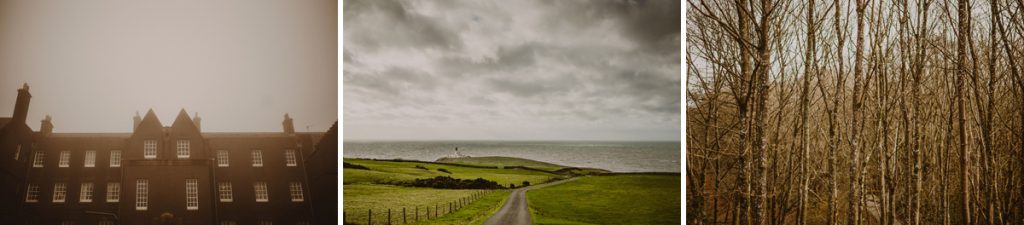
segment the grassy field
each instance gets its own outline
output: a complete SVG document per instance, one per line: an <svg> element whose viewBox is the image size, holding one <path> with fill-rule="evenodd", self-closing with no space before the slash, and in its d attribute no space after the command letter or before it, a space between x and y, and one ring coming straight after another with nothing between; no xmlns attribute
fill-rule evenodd
<svg viewBox="0 0 1024 225"><path fill-rule="evenodd" d="M500 207L500 202L509 194L504 190L495 190L487 192L483 197L464 208L451 215L447 215L449 203L465 197L469 197L475 193L486 192L482 190L459 190L404 187L387 185L356 184L352 185L344 185L344 204L345 222L353 224L368 224L369 210L372 209L374 224L387 224L387 209L391 209L392 224L401 224L402 218L402 208L406 209L406 221L413 224L418 208L419 220L426 220L428 207L430 213L429 217L433 220L435 216L435 206L441 211L436 215L446 215L439 218L449 220L464 220L471 221L479 217L490 215L489 208L495 208ZM432 223L419 223L423 224L434 224Z"/></svg>
<svg viewBox="0 0 1024 225"><path fill-rule="evenodd" d="M487 194L482 198L473 202L465 207L454 212L454 213L445 215L438 218L420 222L415 224L422 225L440 225L467 224L478 225L484 222L495 212L501 208L509 194L509 191L503 190L497 190Z"/></svg>
<svg viewBox="0 0 1024 225"><path fill-rule="evenodd" d="M485 190L460 190L407 187L388 185L398 181L409 181L419 178L432 178L438 176L450 176L454 178L468 179L485 178L506 186L512 183L519 185L526 180L536 185L559 175L539 171L516 169L479 168L418 162L399 162L356 159L344 159L344 162L367 167L369 169L343 169L343 188L345 222L349 224L367 224L370 208L373 212L373 224L387 224L387 209L391 209L392 224L402 224L402 207L406 210L406 221L410 224L481 224L492 214L500 208L508 194L507 190L495 190L488 192L484 196L460 209L448 214L448 203ZM441 212L438 218L434 218L435 206L440 206ZM425 220L428 206L430 210L430 220ZM420 221L414 221L417 207ZM438 171L438 169L449 170L451 174ZM424 166L426 170L415 167Z"/></svg>
<svg viewBox="0 0 1024 225"><path fill-rule="evenodd" d="M600 176L582 177L574 181L539 189L527 191L527 197L531 211L534 224L680 224L681 209L680 204L680 175L613 175L611 176Z"/></svg>
<svg viewBox="0 0 1024 225"><path fill-rule="evenodd" d="M559 169L566 168L566 166L526 159L510 157L490 156L486 157L476 157L454 158L442 158L437 161L439 162L456 163L470 165L493 166L497 166L501 167L508 166L523 166L550 171L554 171Z"/></svg>
<svg viewBox="0 0 1024 225"><path fill-rule="evenodd" d="M365 166L370 170L352 169L343 169L344 184L373 184L390 183L398 181L409 181L419 178L432 178L438 176L450 176L454 178L467 179L482 178L497 182L505 187L512 183L519 185L524 181L528 181L532 184L537 184L545 182L559 175L537 171L518 169L498 169L465 167L461 166L414 162L402 162L380 161L360 159L343 159L348 163ZM438 169L447 169L451 174L438 171ZM428 169L426 170L415 167L419 165Z"/></svg>

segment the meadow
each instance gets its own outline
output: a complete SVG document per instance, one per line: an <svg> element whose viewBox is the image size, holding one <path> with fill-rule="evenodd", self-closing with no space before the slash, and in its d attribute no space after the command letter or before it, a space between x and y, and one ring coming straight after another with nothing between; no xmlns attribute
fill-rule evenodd
<svg viewBox="0 0 1024 225"><path fill-rule="evenodd" d="M534 224L681 224L680 217L681 213L680 202L681 191L680 186L681 176L677 174L623 174L619 175L595 176L582 177L574 181L539 189L531 190L526 193Z"/></svg>

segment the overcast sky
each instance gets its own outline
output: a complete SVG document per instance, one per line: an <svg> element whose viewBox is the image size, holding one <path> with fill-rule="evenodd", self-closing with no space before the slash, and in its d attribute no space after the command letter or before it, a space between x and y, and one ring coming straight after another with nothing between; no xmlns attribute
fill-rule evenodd
<svg viewBox="0 0 1024 225"><path fill-rule="evenodd" d="M153 109L163 124L169 127L182 107L191 114L200 113L203 131L255 131L280 132L283 113L291 113L297 131L326 131L338 118L338 88L337 1L330 0L281 1L277 0L157 1L105 0L100 1L0 0L0 117L11 117L18 89L26 81L33 96L27 123L36 131L45 114L52 114L56 132L131 132L133 113Z"/></svg>
<svg viewBox="0 0 1024 225"><path fill-rule="evenodd" d="M680 1L534 1L530 0L452 1L351 0L344 3L344 137L348 140L371 139L428 140L680 140Z"/></svg>

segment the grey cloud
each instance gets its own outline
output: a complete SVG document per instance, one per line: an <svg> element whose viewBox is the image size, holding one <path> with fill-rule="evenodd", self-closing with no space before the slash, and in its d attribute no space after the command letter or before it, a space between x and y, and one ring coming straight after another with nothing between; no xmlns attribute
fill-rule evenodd
<svg viewBox="0 0 1024 225"><path fill-rule="evenodd" d="M429 47L445 49L461 48L461 43L456 33L441 26L435 19L421 15L409 10L410 4L402 1L380 0L353 0L344 2L347 10L343 13L346 20L346 26L369 26L363 31L373 31L367 34L358 34L346 35L346 43L360 46L369 49L375 49L383 47L407 47L418 48ZM364 16L372 15L380 16L380 18L360 18ZM373 23L367 23L371 19L381 19Z"/></svg>
<svg viewBox="0 0 1024 225"><path fill-rule="evenodd" d="M346 3L345 92L346 124L358 124L359 129L346 129L346 136L378 139L386 137L360 135L387 133L375 129L399 126L431 129L450 126L454 136L472 137L474 133L515 127L555 133L565 132L567 137L592 136L599 139L614 139L636 133L679 132L681 73L679 45L679 1L519 1L355 1ZM588 128L596 131L577 133ZM673 135L652 135L667 138Z"/></svg>

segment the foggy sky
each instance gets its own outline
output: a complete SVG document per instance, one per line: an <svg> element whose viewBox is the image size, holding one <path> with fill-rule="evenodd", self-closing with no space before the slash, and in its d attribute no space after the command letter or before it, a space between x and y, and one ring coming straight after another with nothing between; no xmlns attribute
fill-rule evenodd
<svg viewBox="0 0 1024 225"><path fill-rule="evenodd" d="M101 1L26 1L0 0L0 117L11 117L18 88L26 81L31 87L32 99L27 122L35 131L46 114L52 115L56 132L130 132L135 111L143 114L152 107L164 126L170 126L178 112L184 107L191 117L197 111L202 119L202 131L251 131L280 132L284 113L290 113L297 131L326 131L337 119L338 85L337 2L332 0L278 1L274 0L160 1L105 0Z"/></svg>
<svg viewBox="0 0 1024 225"><path fill-rule="evenodd" d="M519 1L446 1L361 0L345 2L343 64L345 139L458 140L680 140L680 1Z"/></svg>

